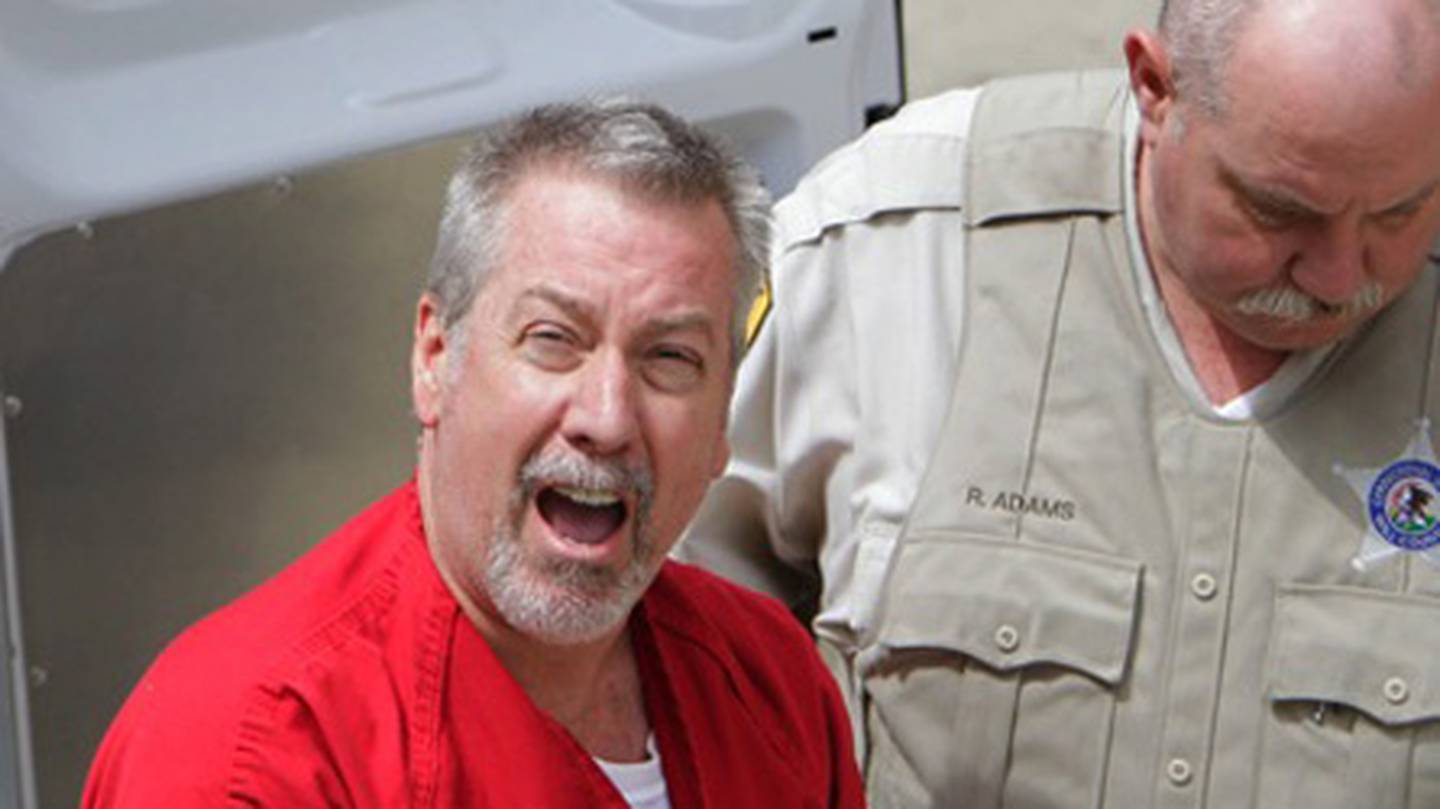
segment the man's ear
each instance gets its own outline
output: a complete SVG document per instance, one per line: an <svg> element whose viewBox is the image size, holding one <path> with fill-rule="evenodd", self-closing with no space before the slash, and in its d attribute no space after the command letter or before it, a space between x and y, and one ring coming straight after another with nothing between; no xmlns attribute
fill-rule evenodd
<svg viewBox="0 0 1440 809"><path fill-rule="evenodd" d="M429 292L420 297L417 307L411 358L412 388L412 402L415 413L422 427L427 428L435 426L442 410L443 390L448 345L438 303Z"/></svg>
<svg viewBox="0 0 1440 809"><path fill-rule="evenodd" d="M1143 29L1133 29L1124 38L1124 50L1128 68L1130 85L1141 115L1141 139L1152 145L1156 142L1168 116L1173 113L1176 101L1173 69L1167 49L1157 33Z"/></svg>

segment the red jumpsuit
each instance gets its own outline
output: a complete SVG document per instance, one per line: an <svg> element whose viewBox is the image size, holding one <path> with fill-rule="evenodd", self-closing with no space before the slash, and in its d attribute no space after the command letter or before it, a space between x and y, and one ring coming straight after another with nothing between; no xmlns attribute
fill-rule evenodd
<svg viewBox="0 0 1440 809"><path fill-rule="evenodd" d="M444 585L428 555L413 482L374 505L274 579L183 633L151 666L109 729L90 771L82 806L135 809L203 807L625 807L617 790L567 731L537 709L497 660ZM673 807L859 807L864 802L841 700L806 633L780 605L694 569L668 561L630 619L647 710L655 732Z"/></svg>

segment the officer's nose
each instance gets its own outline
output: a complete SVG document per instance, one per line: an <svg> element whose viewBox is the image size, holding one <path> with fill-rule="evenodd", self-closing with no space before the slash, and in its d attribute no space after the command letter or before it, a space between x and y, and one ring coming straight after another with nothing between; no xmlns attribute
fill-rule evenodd
<svg viewBox="0 0 1440 809"><path fill-rule="evenodd" d="M1369 276L1369 255L1360 223L1355 219L1347 217L1318 224L1307 234L1292 260L1291 279L1295 285L1324 304L1339 306L1351 301L1364 287Z"/></svg>

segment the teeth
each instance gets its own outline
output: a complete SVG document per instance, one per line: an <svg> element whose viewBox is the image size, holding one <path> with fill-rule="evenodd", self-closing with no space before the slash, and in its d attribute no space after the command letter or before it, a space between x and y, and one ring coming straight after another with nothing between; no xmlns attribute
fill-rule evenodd
<svg viewBox="0 0 1440 809"><path fill-rule="evenodd" d="M556 491L567 498L586 506L595 507L603 507L612 505L620 501L620 496L611 490L599 489L593 489L557 486Z"/></svg>

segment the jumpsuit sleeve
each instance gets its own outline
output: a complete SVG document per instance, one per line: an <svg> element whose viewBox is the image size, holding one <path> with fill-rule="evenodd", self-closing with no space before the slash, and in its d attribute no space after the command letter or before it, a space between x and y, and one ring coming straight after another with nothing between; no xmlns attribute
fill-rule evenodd
<svg viewBox="0 0 1440 809"><path fill-rule="evenodd" d="M234 712L206 708L204 677L187 682L171 678L148 677L139 684L110 727L92 763L80 804L83 809L212 809L216 807L348 807L355 804L339 774L326 739L303 701L280 695L236 723Z"/></svg>

